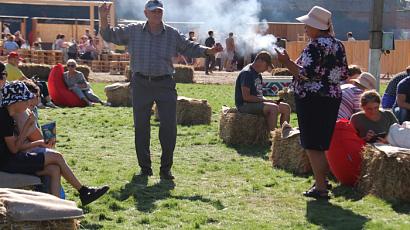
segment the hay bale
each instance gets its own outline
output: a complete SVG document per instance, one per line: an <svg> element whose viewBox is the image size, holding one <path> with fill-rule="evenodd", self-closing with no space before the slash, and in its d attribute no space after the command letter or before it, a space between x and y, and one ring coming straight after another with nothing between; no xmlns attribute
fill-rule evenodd
<svg viewBox="0 0 410 230"><path fill-rule="evenodd" d="M176 111L177 124L184 125L193 125L206 124L210 124L211 120L212 110L210 106L206 100L200 99L194 99L180 96L177 98ZM154 110L155 120L160 121L158 110L156 105L154 105Z"/></svg>
<svg viewBox="0 0 410 230"><path fill-rule="evenodd" d="M178 83L193 83L194 72L194 68L192 66L182 65L174 65L175 71L174 78L177 84Z"/></svg>
<svg viewBox="0 0 410 230"><path fill-rule="evenodd" d="M36 78L38 78L43 81L48 81L49 74L53 66L44 64L36 64L28 63L30 64L25 64L19 65L19 67L26 77L30 78L34 76L36 76ZM78 71L82 72L87 80L91 70L88 66L80 65L76 67ZM63 71L67 71L67 67L65 67Z"/></svg>
<svg viewBox="0 0 410 230"><path fill-rule="evenodd" d="M294 75L288 70L290 69L284 68L276 68L272 70L272 75L275 76L290 76Z"/></svg>
<svg viewBox="0 0 410 230"><path fill-rule="evenodd" d="M41 64L34 64L28 63L30 64L25 64L19 65L20 70L21 70L26 77L31 78L35 76L37 78L38 78L43 81L47 81L48 79L49 74L51 70L51 65Z"/></svg>
<svg viewBox="0 0 410 230"><path fill-rule="evenodd" d="M291 109L292 112L296 112L296 108L294 95L294 91L287 89L289 88L284 88L284 89L279 91L278 94L279 98L283 100L283 102L284 102L290 105Z"/></svg>
<svg viewBox="0 0 410 230"><path fill-rule="evenodd" d="M410 175L410 148L406 151L389 156L372 145L367 144L363 150L362 155L363 157L361 174L358 183L358 187L361 192L365 194L372 194L382 198L390 200L392 199L396 199L408 202L410 201L410 177L407 175Z"/></svg>
<svg viewBox="0 0 410 230"><path fill-rule="evenodd" d="M283 136L282 129L276 129L271 132L272 138L272 142L270 159L274 167L280 168L293 173L298 174L307 174L312 172L311 166L307 155L305 151L300 144L300 135L299 133L286 137Z"/></svg>
<svg viewBox="0 0 410 230"><path fill-rule="evenodd" d="M121 106L125 106L128 107L132 106L132 95L130 83L114 83L114 84L106 86L104 90L106 94L107 98L107 102L111 103L111 106L117 107Z"/></svg>
<svg viewBox="0 0 410 230"><path fill-rule="evenodd" d="M83 214L82 210L77 208L74 202L70 201L61 200L48 194L36 192L24 192L23 190L11 189L1 189L0 194L0 229L33 230L42 229L75 230L80 229L80 222L77 218L82 218ZM70 210L65 212L66 214L61 215L63 209L67 211L69 207ZM54 207L49 206L54 202ZM55 212L60 214L50 214ZM50 201L46 199L50 197ZM50 207L50 211L46 209Z"/></svg>
<svg viewBox="0 0 410 230"><path fill-rule="evenodd" d="M269 141L269 131L268 126L264 117L260 115L260 116L251 114L241 113L235 108L223 107L221 113L219 131L219 135L222 140L227 144L232 145L268 145Z"/></svg>

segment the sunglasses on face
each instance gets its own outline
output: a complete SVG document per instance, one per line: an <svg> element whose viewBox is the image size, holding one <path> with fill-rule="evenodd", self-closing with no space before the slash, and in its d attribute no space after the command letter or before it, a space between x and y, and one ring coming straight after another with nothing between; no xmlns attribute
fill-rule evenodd
<svg viewBox="0 0 410 230"><path fill-rule="evenodd" d="M67 65L67 67L70 67L75 68L76 66L77 65L69 64L71 65Z"/></svg>

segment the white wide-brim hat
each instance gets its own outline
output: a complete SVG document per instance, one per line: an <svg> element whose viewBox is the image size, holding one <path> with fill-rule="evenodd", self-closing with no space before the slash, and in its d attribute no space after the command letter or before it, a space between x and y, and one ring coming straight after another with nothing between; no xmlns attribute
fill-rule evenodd
<svg viewBox="0 0 410 230"><path fill-rule="evenodd" d="M372 89L376 89L377 82L376 79L371 73L367 72L362 72L358 78L351 80L361 85L367 89L371 90Z"/></svg>
<svg viewBox="0 0 410 230"><path fill-rule="evenodd" d="M331 24L331 17L332 13L329 11L323 8L318 6L314 6L307 15L302 16L295 19L305 24L320 30L326 30L330 28Z"/></svg>

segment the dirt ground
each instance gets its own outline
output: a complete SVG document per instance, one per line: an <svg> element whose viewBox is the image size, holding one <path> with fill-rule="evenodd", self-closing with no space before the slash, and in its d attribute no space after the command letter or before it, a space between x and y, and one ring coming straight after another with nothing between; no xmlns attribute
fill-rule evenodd
<svg viewBox="0 0 410 230"><path fill-rule="evenodd" d="M195 83L206 84L235 84L236 79L239 73L239 71L234 72L216 71L209 75L204 75L206 74L202 71L195 71L194 75L194 79ZM125 82L126 80L125 76L123 75L111 75L108 73L90 73L89 80L92 82L104 82L108 83L119 82ZM268 74L264 76L269 76Z"/></svg>

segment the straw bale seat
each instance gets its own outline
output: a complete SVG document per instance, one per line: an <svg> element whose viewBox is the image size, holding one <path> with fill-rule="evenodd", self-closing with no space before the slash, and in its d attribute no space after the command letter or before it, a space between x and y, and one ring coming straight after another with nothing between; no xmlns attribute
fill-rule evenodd
<svg viewBox="0 0 410 230"><path fill-rule="evenodd" d="M374 145L367 144L363 150L362 154L363 158L362 163L362 171L358 183L358 187L361 192L365 194L372 194L388 200L395 199L410 202L410 149L400 148L382 144L372 144Z"/></svg>
<svg viewBox="0 0 410 230"><path fill-rule="evenodd" d="M175 66L174 64L175 71L174 78L176 83L193 83L194 81L194 69L192 66L184 65L180 65L176 64Z"/></svg>
<svg viewBox="0 0 410 230"><path fill-rule="evenodd" d="M6 189L2 188L0 191L0 229L36 229L75 230L79 229L79 223L78 219L83 217L83 213L82 210L77 208L75 202L60 199L51 195L42 193L17 189Z"/></svg>
<svg viewBox="0 0 410 230"><path fill-rule="evenodd" d="M272 142L270 159L274 167L280 168L293 173L298 174L307 174L312 172L311 166L307 155L305 151L300 144L300 138L299 140L300 133L297 128L292 128L286 123L284 123L283 127L275 130L271 132L272 138Z"/></svg>
<svg viewBox="0 0 410 230"><path fill-rule="evenodd" d="M107 97L107 102L111 103L111 106L117 107L122 106L128 107L132 106L132 97L130 83L115 83L111 85L107 85L104 89Z"/></svg>
<svg viewBox="0 0 410 230"><path fill-rule="evenodd" d="M211 107L206 100L202 99L194 99L182 96L178 96L177 101L176 108L176 112L177 124L184 125L193 125L206 124L210 124L212 112ZM158 122L160 120L158 110L156 106L154 106L154 110L155 118Z"/></svg>
<svg viewBox="0 0 410 230"><path fill-rule="evenodd" d="M9 173L0 171L0 188L19 188L30 189L30 190L34 188L34 186L42 184L41 183L41 181L39 177L30 175Z"/></svg>
<svg viewBox="0 0 410 230"><path fill-rule="evenodd" d="M269 141L269 130L265 118L261 116L251 114L241 113L235 108L223 107L221 113L219 129L219 135L223 142L229 145L268 145Z"/></svg>

